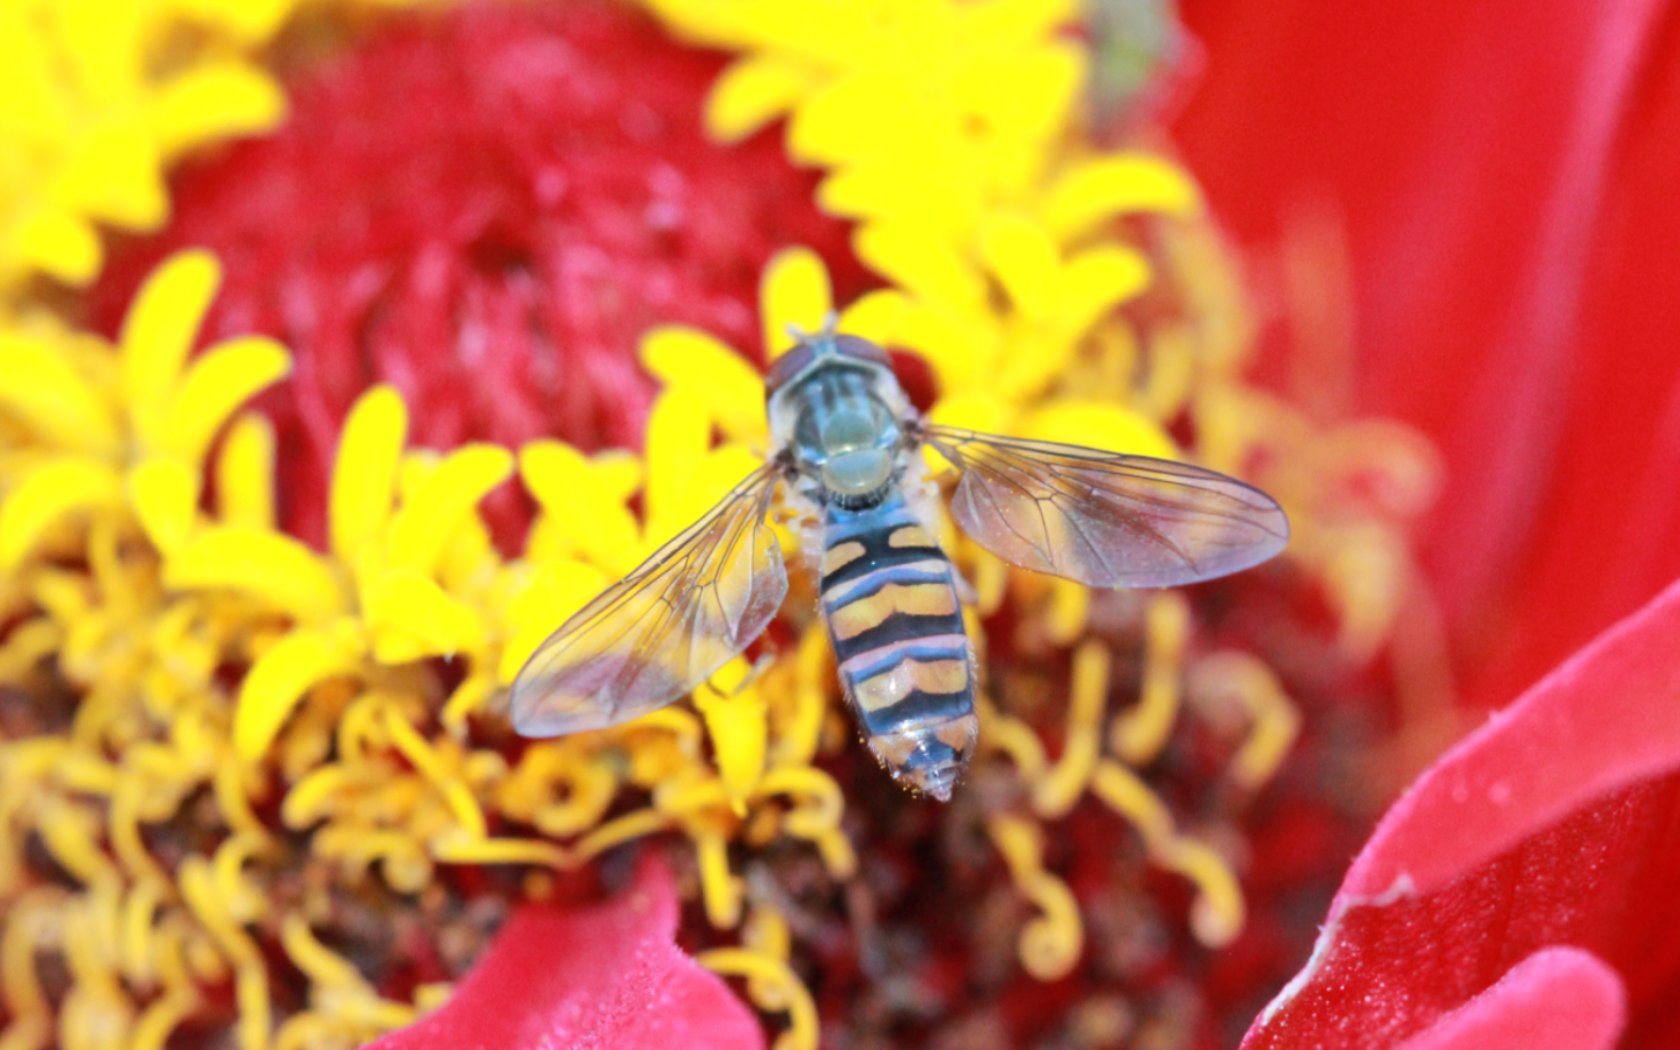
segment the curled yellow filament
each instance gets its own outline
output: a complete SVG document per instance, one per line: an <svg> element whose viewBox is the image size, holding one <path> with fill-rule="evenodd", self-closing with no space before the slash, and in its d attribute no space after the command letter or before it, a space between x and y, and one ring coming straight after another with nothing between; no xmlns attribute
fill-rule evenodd
<svg viewBox="0 0 1680 1050"><path fill-rule="evenodd" d="M744 898L744 882L731 871L728 856L728 839L721 831L713 827L691 823L687 830L694 843L700 878L702 900L709 921L717 928L732 928L739 922Z"/></svg>
<svg viewBox="0 0 1680 1050"><path fill-rule="evenodd" d="M1028 783L1036 782L1043 774L1047 764L1043 746L1037 735L1026 723L1003 712L981 693L976 699L982 730L980 744L982 748L1001 752L1013 762L1022 780Z"/></svg>
<svg viewBox="0 0 1680 1050"><path fill-rule="evenodd" d="M1300 716L1273 673L1260 659L1245 653L1231 651L1213 654L1196 661L1189 674L1189 693L1200 708L1232 707L1249 724L1246 737L1229 765L1232 778L1241 787L1253 789L1268 781L1282 762L1300 729Z"/></svg>
<svg viewBox="0 0 1680 1050"><path fill-rule="evenodd" d="M699 953L696 958L700 964L722 975L749 978L749 995L753 989L772 989L770 1001L754 1003L766 1011L786 1011L790 1027L775 1040L775 1050L815 1050L818 1044L818 1029L816 1008L808 990L786 963L762 952L745 948L718 948Z"/></svg>
<svg viewBox="0 0 1680 1050"><path fill-rule="evenodd" d="M487 833L487 822L481 807L460 776L448 768L436 749L399 713L395 706L387 706L384 713L384 724L394 745L438 790L463 830L473 838L483 838Z"/></svg>
<svg viewBox="0 0 1680 1050"><path fill-rule="evenodd" d="M563 847L544 840L536 839L491 837L482 839L446 840L434 844L432 853L436 859L445 863L462 864L528 864L563 870L575 867L575 861Z"/></svg>
<svg viewBox="0 0 1680 1050"><path fill-rule="evenodd" d="M1214 948L1229 943L1241 931L1245 910L1240 886L1229 864L1215 850L1194 838L1179 835L1166 805L1131 771L1114 761L1100 760L1091 784L1093 793L1137 828L1151 860L1191 881L1199 893L1192 908L1191 929L1200 942Z"/></svg>
<svg viewBox="0 0 1680 1050"><path fill-rule="evenodd" d="M1012 879L1025 897L1039 909L1040 914L1023 927L1018 943L1018 951L1023 967L1039 980L1055 980L1072 971L1083 949L1083 927L1075 898L1064 881L1047 871L1042 864L1042 834L1035 823L1022 818L1000 813L987 822L988 832L1004 858Z"/></svg>
<svg viewBox="0 0 1680 1050"><path fill-rule="evenodd" d="M1101 745L1100 728L1109 681L1110 658L1107 650L1098 642L1086 641L1075 650L1072 677L1072 695L1063 754L1053 767L1033 781L1033 807L1041 816L1059 817L1071 810L1085 790L1097 761Z"/></svg>
<svg viewBox="0 0 1680 1050"><path fill-rule="evenodd" d="M263 1050L267 1047L271 1023L271 1004L269 998L266 966L255 943L231 914L228 902L219 895L217 881L210 862L203 857L188 857L179 869L179 883L184 900L220 950L232 962L235 982L235 997L239 1012L237 1033L240 1050Z"/></svg>
<svg viewBox="0 0 1680 1050"><path fill-rule="evenodd" d="M1151 597L1145 617L1145 661L1138 703L1115 718L1110 731L1111 748L1120 758L1133 766L1150 762L1165 744L1177 716L1180 700L1179 684L1184 652L1189 633L1190 613L1186 598L1175 592L1162 592Z"/></svg>

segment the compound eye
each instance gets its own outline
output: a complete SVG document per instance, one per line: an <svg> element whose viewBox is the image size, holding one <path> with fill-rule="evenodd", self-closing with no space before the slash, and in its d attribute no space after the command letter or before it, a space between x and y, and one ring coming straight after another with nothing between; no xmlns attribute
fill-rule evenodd
<svg viewBox="0 0 1680 1050"><path fill-rule="evenodd" d="M890 367L890 359L884 350L876 344L859 336L843 334L838 334L833 338L836 351L845 356L872 363Z"/></svg>

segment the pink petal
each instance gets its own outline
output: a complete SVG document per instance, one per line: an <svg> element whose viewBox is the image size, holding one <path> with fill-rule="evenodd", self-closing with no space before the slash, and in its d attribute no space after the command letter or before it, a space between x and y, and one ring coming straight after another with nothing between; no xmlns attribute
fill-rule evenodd
<svg viewBox="0 0 1680 1050"><path fill-rule="evenodd" d="M1440 759L1387 814L1345 878L1311 961L1256 1021L1245 1048L1394 1041L1419 1032L1489 988L1519 961L1551 945L1573 945L1590 951L1618 972L1627 989L1631 1044L1676 1045L1680 1031L1671 985L1680 969L1680 735L1680 584L1673 585L1651 604L1609 631Z"/></svg>
<svg viewBox="0 0 1680 1050"><path fill-rule="evenodd" d="M757 1020L720 978L696 964L672 942L679 910L670 874L662 864L650 861L640 866L634 886L609 902L584 909L527 905L514 914L445 1005L415 1023L371 1044L378 1050L579 1050L596 1047L606 1050L655 1050L763 1047L763 1032Z"/></svg>
<svg viewBox="0 0 1680 1050"><path fill-rule="evenodd" d="M1625 1004L1621 984L1613 971L1591 955L1578 949L1555 948L1538 951L1514 967L1496 984L1425 1031L1407 1040L1399 1050L1480 1050L1491 1047L1521 1047L1527 1050L1609 1050L1624 1025Z"/></svg>

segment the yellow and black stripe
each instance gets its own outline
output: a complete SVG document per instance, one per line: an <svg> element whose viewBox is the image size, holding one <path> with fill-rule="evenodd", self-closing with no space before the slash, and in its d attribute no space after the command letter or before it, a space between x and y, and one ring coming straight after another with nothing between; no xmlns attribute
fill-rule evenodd
<svg viewBox="0 0 1680 1050"><path fill-rule="evenodd" d="M949 559L911 513L901 494L895 493L874 507L857 511L831 506L827 516L822 573L822 604L839 665L840 678L871 748L894 775L942 798L967 762L977 728L973 702L974 678L970 650Z"/></svg>

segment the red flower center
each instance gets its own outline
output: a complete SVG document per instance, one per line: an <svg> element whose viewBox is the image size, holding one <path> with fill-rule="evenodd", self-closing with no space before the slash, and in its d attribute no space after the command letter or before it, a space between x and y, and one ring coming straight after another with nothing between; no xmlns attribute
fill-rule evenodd
<svg viewBox="0 0 1680 1050"><path fill-rule="evenodd" d="M653 385L635 361L635 342L653 324L684 323L704 328L737 346L757 345L757 276L772 252L790 244L807 244L823 255L847 295L865 280L849 253L846 224L819 214L812 203L815 175L790 168L773 133L731 148L712 144L702 134L699 108L721 60L674 43L650 22L611 4L485 6L392 27L289 86L293 111L284 129L182 172L174 189L178 212L163 235L120 252L94 295L98 319L113 329L140 279L160 257L181 246L206 246L221 256L228 277L207 325L206 338L253 330L280 337L298 356L295 377L263 403L280 431L281 506L286 528L318 543L324 534L324 488L342 419L353 399L375 382L394 382L412 409L414 442L443 449L477 438L513 446L540 435L558 436L585 448L638 445Z"/></svg>

